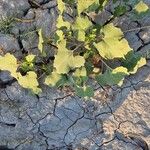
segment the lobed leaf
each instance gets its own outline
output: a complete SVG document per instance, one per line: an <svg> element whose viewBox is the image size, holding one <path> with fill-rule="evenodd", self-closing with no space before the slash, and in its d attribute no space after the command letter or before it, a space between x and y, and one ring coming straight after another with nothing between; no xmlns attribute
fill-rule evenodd
<svg viewBox="0 0 150 150"><path fill-rule="evenodd" d="M84 31L88 29L92 24L90 20L86 17L82 18L84 17L77 17L73 25L73 29L78 30L83 30Z"/></svg>
<svg viewBox="0 0 150 150"><path fill-rule="evenodd" d="M124 57L128 52L132 50L129 45L127 40L124 37L123 39L123 34L121 30L120 29L116 27L112 24L113 23L106 25L102 30L103 35L104 33L104 37L103 37L101 42L97 43L94 43L94 45L98 51L101 56L106 59L123 58L121 57L125 58Z"/></svg>
<svg viewBox="0 0 150 150"><path fill-rule="evenodd" d="M18 79L17 79L19 84L23 87L26 88L30 89L31 90L36 94L40 93L42 91L40 90L42 89L38 88L39 84L37 80L37 76L35 72L31 71L30 71L24 76L22 76L22 75L18 73Z"/></svg>
<svg viewBox="0 0 150 150"><path fill-rule="evenodd" d="M85 33L86 35L85 31L93 24L91 22L88 18L84 17L86 18L81 17L77 17L75 22L74 22L73 26L72 26L74 30L77 30L78 34L77 38L78 38L79 41L85 41Z"/></svg>
<svg viewBox="0 0 150 150"><path fill-rule="evenodd" d="M49 86L53 86L52 87L56 86L60 86L67 82L66 78L62 75L57 73L58 72L54 71L48 76L47 76L44 83Z"/></svg>
<svg viewBox="0 0 150 150"><path fill-rule="evenodd" d="M137 13L143 13L149 10L149 8L147 4L146 4L142 1L141 1L133 8L135 9Z"/></svg>
<svg viewBox="0 0 150 150"><path fill-rule="evenodd" d="M83 77L87 76L86 68L84 67L83 67L76 69L76 70L73 75L76 77Z"/></svg>
<svg viewBox="0 0 150 150"><path fill-rule="evenodd" d="M102 86L109 85L109 86L116 85L117 85L121 86L123 83L124 77L129 74L127 68L123 67L119 67L115 68L116 69L109 71L111 70L108 70L103 74L96 76L96 79L98 83Z"/></svg>
<svg viewBox="0 0 150 150"><path fill-rule="evenodd" d="M19 65L18 66L17 61L15 57L9 53L6 54L6 55L2 57L1 55L0 58L0 70L6 70L10 72L12 77L16 78L18 82L22 87L30 89L36 94L37 94L42 91L41 90L40 88L38 88L39 84L38 85L37 77L36 73L32 71L28 72L26 76L22 76L18 71L17 73L17 69ZM27 58L28 60L28 57Z"/></svg>
<svg viewBox="0 0 150 150"><path fill-rule="evenodd" d="M10 75L16 78L17 78L17 73L16 73L18 66L17 61L15 57L9 53L6 54L6 55L2 57L1 55L0 58L0 70L6 70L10 72L12 74Z"/></svg>
<svg viewBox="0 0 150 150"><path fill-rule="evenodd" d="M129 73L131 74L135 74L139 68L145 65L146 63L146 59L145 58L140 56L141 55L135 54L133 53L135 52L132 52L128 53L125 57L125 59L123 59L122 64L123 66L127 68Z"/></svg>
<svg viewBox="0 0 150 150"><path fill-rule="evenodd" d="M75 89L76 94L80 97L86 98L87 97L93 97L94 95L94 91L92 87L88 86L84 86L82 87L76 86Z"/></svg>
<svg viewBox="0 0 150 150"><path fill-rule="evenodd" d="M78 67L84 66L85 61L84 57L80 56L74 56L72 51L68 50L66 47L66 41L64 40L60 42L58 46L58 51L56 55L55 54L54 66L56 70L57 73L60 74L64 74L68 73L71 69L80 68Z"/></svg>

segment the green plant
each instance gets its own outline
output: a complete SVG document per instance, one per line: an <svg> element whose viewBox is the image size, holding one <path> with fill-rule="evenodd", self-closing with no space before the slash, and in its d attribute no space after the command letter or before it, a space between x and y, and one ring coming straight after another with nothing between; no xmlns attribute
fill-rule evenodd
<svg viewBox="0 0 150 150"><path fill-rule="evenodd" d="M11 33L10 32L10 31L14 25L15 19L12 17L6 17L2 18L1 16L0 21L0 33L7 34Z"/></svg>
<svg viewBox="0 0 150 150"><path fill-rule="evenodd" d="M108 1L109 0L87 0L85 4L85 0L74 0L70 1L66 0L59 0L58 4L59 14L57 21L57 29L53 39L50 40L52 45L56 48L56 54L53 60L49 62L45 61L46 55L44 49L44 39L40 28L38 32L39 36L39 42L38 47L41 53L41 57L43 58L43 62L41 66L37 67L44 71L42 73L48 74L45 79L45 84L51 86L51 87L56 86L58 87L63 86L68 86L73 87L77 95L81 97L92 97L94 94L94 90L88 83L89 79L95 80L99 84L102 86L109 85L109 86L117 84L121 86L125 77L130 74L134 74L141 67L146 64L146 59L134 53L128 42L124 37L123 31L117 27L116 27L111 23L106 24L102 27L96 24L93 24L88 14L94 11L95 15L104 8ZM7 54L0 58L0 69L10 71L11 75L18 80L19 84L26 88L30 89L37 94L42 91L39 87L37 76L34 69L36 66L35 62L36 58L33 54L26 57L24 63L18 63L15 57L11 54ZM64 19L64 14L68 5L75 17L73 22L69 22ZM121 12L119 7L115 11L115 17L123 14L125 12ZM20 67L25 73L25 75L21 75L16 68ZM48 67L46 66L51 66L49 70L53 70L49 73L44 69ZM121 62L118 64L116 66L116 62ZM113 2L116 3L116 0ZM145 9L147 11L146 6Z"/></svg>
<svg viewBox="0 0 150 150"><path fill-rule="evenodd" d="M30 55L26 56L24 60L20 66L20 68L22 71L22 72L26 73L30 71L34 71L35 63L35 55Z"/></svg>

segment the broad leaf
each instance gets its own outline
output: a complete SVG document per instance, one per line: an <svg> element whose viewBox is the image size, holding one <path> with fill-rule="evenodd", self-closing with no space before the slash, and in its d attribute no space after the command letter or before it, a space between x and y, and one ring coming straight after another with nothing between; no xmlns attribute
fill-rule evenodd
<svg viewBox="0 0 150 150"><path fill-rule="evenodd" d="M49 86L55 87L53 86L59 86L63 85L66 81L66 79L63 75L59 74L55 71L54 71L48 76L47 76L44 83Z"/></svg>
<svg viewBox="0 0 150 150"><path fill-rule="evenodd" d="M87 12L97 12L103 8L104 3L100 4L99 1L99 0L95 0L95 2L91 5L88 7ZM106 0L104 0L104 1L105 1Z"/></svg>
<svg viewBox="0 0 150 150"><path fill-rule="evenodd" d="M93 97L94 95L94 90L89 86L84 86L82 87L76 86L75 89L76 94L80 97L86 98L87 97Z"/></svg>
<svg viewBox="0 0 150 150"><path fill-rule="evenodd" d="M145 65L146 65L146 59L142 57L141 57L139 61L137 63L133 70L133 71L128 72L131 74L135 74L138 70L140 68Z"/></svg>
<svg viewBox="0 0 150 150"><path fill-rule="evenodd" d="M130 50L131 52L131 49L129 45L127 40L124 37L123 39L123 34L121 30L118 28L113 26L113 24L112 23L107 25L102 29L102 33L104 34L104 37L103 37L101 42L97 43L94 43L94 44L96 48L99 52L99 53L103 58L108 59L121 58L125 56Z"/></svg>
<svg viewBox="0 0 150 150"><path fill-rule="evenodd" d="M127 9L126 11L126 6L124 6L120 5L116 7L114 13L114 15L118 17L119 16L124 14L125 12L126 14Z"/></svg>
<svg viewBox="0 0 150 150"><path fill-rule="evenodd" d="M129 73L132 74L136 73L138 69L146 64L146 59L145 58L140 56L141 55L135 54L133 53L135 52L132 52L128 53L125 57L125 59L123 59L122 64L122 65L127 68Z"/></svg>
<svg viewBox="0 0 150 150"><path fill-rule="evenodd" d="M90 20L89 22L89 19L85 17L86 18L81 17L77 17L77 18L73 25L73 28L75 31L76 29L78 33L78 37L77 37L79 41L85 41L85 32L92 24Z"/></svg>
<svg viewBox="0 0 150 150"><path fill-rule="evenodd" d="M135 8L136 12L141 13L143 13L149 10L149 8L147 4L146 4L142 1L141 1L135 6L134 10Z"/></svg>
<svg viewBox="0 0 150 150"><path fill-rule="evenodd" d="M78 0L78 5L77 6L79 7L77 7L79 15L81 13L91 5L94 3L95 3L96 0L85 0L87 1L83 0Z"/></svg>
<svg viewBox="0 0 150 150"><path fill-rule="evenodd" d="M87 76L87 73L85 67L83 67L76 69L76 70L73 75L76 77L83 77Z"/></svg>
<svg viewBox="0 0 150 150"><path fill-rule="evenodd" d="M18 82L22 87L27 88L31 90L36 94L38 94L38 93L42 91L40 90L42 89L38 88L39 84L37 80L37 76L35 72L31 71L30 71L24 76L22 76L22 75L18 73Z"/></svg>
<svg viewBox="0 0 150 150"><path fill-rule="evenodd" d="M38 88L38 84L39 85L37 80L37 76L35 72L29 71L31 72L28 72L26 76L23 76L18 72L17 71L18 66L17 61L15 57L9 53L7 53L4 57L0 57L0 70L6 70L10 72L12 77L16 78L18 82L22 87L30 89L35 93L37 94L42 91L41 90L41 89ZM29 59L29 57L26 58Z"/></svg>
<svg viewBox="0 0 150 150"><path fill-rule="evenodd" d="M119 85L120 87L123 83L124 78L127 74L128 76L128 72L126 68L122 67L119 67L115 68L116 69L109 71L111 70L108 70L103 74L96 76L96 79L98 83L102 86L108 85L110 86L115 85Z"/></svg>
<svg viewBox="0 0 150 150"><path fill-rule="evenodd" d="M22 63L20 67L24 73L25 73L29 71L33 71L34 69L35 55L30 54L32 55L27 55L25 58L24 62Z"/></svg>
<svg viewBox="0 0 150 150"><path fill-rule="evenodd" d="M66 47L66 41L64 40L60 42L58 46L58 51L56 56L55 54L54 66L56 70L57 73L60 74L65 74L69 72L71 68L72 69L79 68L79 67L84 66L85 61L83 57L81 56L74 56L72 51L68 50Z"/></svg>
<svg viewBox="0 0 150 150"><path fill-rule="evenodd" d="M16 73L18 66L17 61L15 57L9 53L6 54L6 55L2 57L1 55L0 58L0 70L6 70L10 72L12 74L10 75L16 78L17 78L17 73Z"/></svg>
<svg viewBox="0 0 150 150"><path fill-rule="evenodd" d="M90 20L86 17L85 18L81 17L77 17L73 25L73 29L78 30L84 30L84 31L89 28L92 24Z"/></svg>
<svg viewBox="0 0 150 150"><path fill-rule="evenodd" d="M76 84L80 86L81 86L88 80L86 68L85 67L81 67L81 68L76 69L74 73L73 74L73 78Z"/></svg>

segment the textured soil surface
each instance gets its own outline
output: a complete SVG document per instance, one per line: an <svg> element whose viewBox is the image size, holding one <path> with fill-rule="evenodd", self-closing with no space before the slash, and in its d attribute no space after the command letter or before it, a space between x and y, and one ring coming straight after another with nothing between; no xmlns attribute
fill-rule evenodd
<svg viewBox="0 0 150 150"><path fill-rule="evenodd" d="M122 88L114 87L103 87L106 89L101 89L97 84L95 87L95 97L90 101L86 101L72 94L71 92L47 87L48 86L43 86L43 92L40 96L31 95L29 91L24 89L5 72L0 72L0 146L5 146L11 149L20 150L148 150L150 146L150 59L150 28L142 28L146 26L150 26L150 16L146 16L136 20L132 20L130 16L131 6L129 6L129 11L124 15L112 21L123 30L130 45L137 53L140 53L147 57L147 64L143 67L134 75L127 77ZM0 16L3 18L13 15L17 18L21 18L21 21L17 21L6 31L0 27L0 47L5 53L9 52L15 54L16 57L20 59L27 52L38 55L39 51L37 48L38 40L38 36L36 32L33 32L37 29L42 28L46 37L50 36L51 32L55 30L56 19L57 15L56 0L36 0L36 4L28 0L0 0ZM97 21L104 24L111 15L111 6L101 13ZM44 48L49 52L50 45ZM147 0L146 2L150 7L150 0ZM49 57L54 54L51 50Z"/></svg>

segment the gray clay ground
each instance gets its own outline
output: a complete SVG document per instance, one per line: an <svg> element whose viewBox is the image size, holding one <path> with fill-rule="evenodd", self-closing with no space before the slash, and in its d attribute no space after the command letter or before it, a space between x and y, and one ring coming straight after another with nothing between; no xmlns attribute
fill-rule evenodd
<svg viewBox="0 0 150 150"><path fill-rule="evenodd" d="M145 141L150 148L150 61L148 60L146 65L135 74L126 79L124 85L120 88L114 87L102 89L95 85L95 97L90 101L86 101L74 96L69 92L43 86L43 93L38 97L30 94L29 91L22 88L5 72L0 72L0 145L5 145L9 148L17 150L101 150L149 150L145 143ZM42 7L37 7L30 3L30 0L0 0L0 16L3 17L14 15L19 18L28 19L33 20L31 21L18 22L10 29L9 33L0 32L0 47L7 52L13 53L17 58L21 58L26 50L38 56L39 51L37 48L38 38L37 33L33 32L32 35L25 37L19 35L27 32L42 28L46 37L49 37L52 31L55 30L56 16L56 0L36 0ZM112 21L119 26L120 26L125 33L131 47L138 53L142 53L143 55L147 55L150 49L150 28L141 29L127 32L127 30L150 25L150 16L143 17L139 20L132 20L129 15L131 10L124 15ZM102 25L111 15L109 6L104 13L103 11L98 20ZM150 0L144 1L150 5ZM45 49L50 50L49 45ZM53 55L52 51L49 55Z"/></svg>

